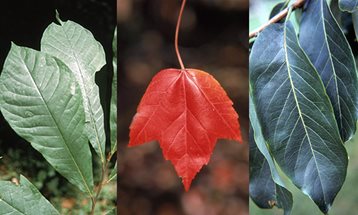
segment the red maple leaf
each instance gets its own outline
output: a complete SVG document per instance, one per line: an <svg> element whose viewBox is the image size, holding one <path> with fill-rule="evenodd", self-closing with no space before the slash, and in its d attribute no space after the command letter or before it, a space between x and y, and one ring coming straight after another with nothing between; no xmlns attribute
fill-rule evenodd
<svg viewBox="0 0 358 215"><path fill-rule="evenodd" d="M235 140L241 142L241 136L238 115L232 106L232 102L218 82L209 73L194 69L166 69L161 71L153 78L146 91L139 105L130 127L130 141L129 146L133 146L156 140L159 141L165 159L171 161L174 166L177 173L182 179L186 191L188 190L193 179L203 165L207 164L213 151L217 139L224 138Z"/></svg>

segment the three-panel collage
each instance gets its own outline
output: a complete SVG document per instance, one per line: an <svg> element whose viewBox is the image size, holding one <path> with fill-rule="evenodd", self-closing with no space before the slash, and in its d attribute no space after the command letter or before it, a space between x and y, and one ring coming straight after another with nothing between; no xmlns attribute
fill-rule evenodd
<svg viewBox="0 0 358 215"><path fill-rule="evenodd" d="M2 0L0 7L0 215L358 215L358 201L358 0L35 0Z"/></svg>

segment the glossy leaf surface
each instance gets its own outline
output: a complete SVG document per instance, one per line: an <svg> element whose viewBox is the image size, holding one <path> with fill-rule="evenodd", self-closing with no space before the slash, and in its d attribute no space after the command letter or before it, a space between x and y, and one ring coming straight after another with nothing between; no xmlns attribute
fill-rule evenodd
<svg viewBox="0 0 358 215"><path fill-rule="evenodd" d="M342 140L345 142L352 137L356 130L356 123L358 116L358 82L355 61L349 44L339 26L337 22L334 18L325 0L312 0L308 2L303 13L300 28L300 43L303 49L308 56L320 75L332 104Z"/></svg>
<svg viewBox="0 0 358 215"><path fill-rule="evenodd" d="M147 89L140 103L135 116L130 127L130 146L134 146L147 142L157 140L162 148L165 159L170 160L174 166L177 173L182 179L185 189L188 190L193 179L202 166L208 163L216 143L217 139L222 138L232 139L241 142L241 137L237 114L232 106L232 102L218 82L209 74L200 70L190 69L183 70L177 69L166 69L159 72L153 79Z"/></svg>
<svg viewBox="0 0 358 215"><path fill-rule="evenodd" d="M262 208L272 208L274 205L284 210L284 214L288 215L291 213L293 201L291 193L286 188L278 172L273 158L270 152L262 133L262 129L257 117L255 106L251 94L250 97L249 103L250 127L249 139L250 149L249 157L250 159L250 182L249 186L250 196L257 205Z"/></svg>
<svg viewBox="0 0 358 215"><path fill-rule="evenodd" d="M341 187L345 179L348 159L347 154L340 137L338 127L334 116L333 109L318 73L313 66L299 45L292 23L288 21L281 24L272 24L260 33L252 49L250 57L250 84L252 88L252 97L256 106L257 117L262 127L262 133L277 163L293 182L299 188L313 200L323 212L327 212Z"/></svg>
<svg viewBox="0 0 358 215"><path fill-rule="evenodd" d="M90 194L93 188L92 163L91 153L85 133L84 128L84 123L85 119L81 92L73 74L65 64L53 57L43 53L27 48L20 47L13 44L6 60L0 78L1 104L1 111L7 121L17 134L31 143L32 146L41 153L50 164L60 173L81 190Z"/></svg>
<svg viewBox="0 0 358 215"><path fill-rule="evenodd" d="M103 111L100 101L99 93L99 89L95 81L95 73L101 69L105 63L105 55L102 45L97 41L96 41L91 32L74 22L70 21L63 22L59 20L60 25L53 23L46 28L41 41L41 51L42 51L56 57L65 63L71 70L74 74L80 86L81 92L83 96L83 100L86 117L86 131L91 144L103 163L105 162L105 148L106 136L105 138Z"/></svg>
<svg viewBox="0 0 358 215"><path fill-rule="evenodd" d="M58 215L60 214L41 194L33 184L27 180L24 176L20 176L20 184L16 185L10 182L6 181L0 181L0 214L23 215L37 215L41 214L52 215Z"/></svg>
<svg viewBox="0 0 358 215"><path fill-rule="evenodd" d="M284 208L284 215L290 215L292 208L292 194L285 188L275 183L272 177L269 164L263 155L258 148L256 144L253 135L253 131L250 127L250 136L249 140L250 148L249 154L250 158L249 160L250 164L250 181L249 186L250 196L253 201L261 208L272 208L275 206L279 208Z"/></svg>
<svg viewBox="0 0 358 215"><path fill-rule="evenodd" d="M358 0L339 0L339 6L342 11L351 12L351 13L357 11L358 9Z"/></svg>

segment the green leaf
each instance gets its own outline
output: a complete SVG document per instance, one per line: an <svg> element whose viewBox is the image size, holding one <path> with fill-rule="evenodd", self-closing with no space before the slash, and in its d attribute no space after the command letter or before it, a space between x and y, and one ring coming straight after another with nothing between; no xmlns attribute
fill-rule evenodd
<svg viewBox="0 0 358 215"><path fill-rule="evenodd" d="M60 173L81 190L90 194L93 188L92 161L90 149L84 131L84 115L81 92L73 74L66 65L59 60L48 55L31 49L17 46L12 44L11 49L6 59L0 78L1 104L1 111L5 118L16 133L31 143L32 146L41 153L50 164Z"/></svg>
<svg viewBox="0 0 358 215"><path fill-rule="evenodd" d="M250 142L249 140L250 148L250 182L249 186L250 194L251 199L261 208L271 208L274 206L284 209L284 214L288 215L291 213L293 201L292 200L292 194L286 189L275 183L272 177L269 165L265 158L258 148L255 142L252 128L250 125Z"/></svg>
<svg viewBox="0 0 358 215"><path fill-rule="evenodd" d="M101 69L105 63L105 55L102 45L97 41L89 31L77 23L70 21L62 22L61 20L60 25L52 23L46 29L41 40L41 51L42 51L58 58L64 62L71 70L74 74L80 86L81 92L83 96L83 100L86 118L86 127L87 135L91 144L100 158L103 164L105 161L105 144L106 140L104 128L104 121L103 110L100 102L99 89L95 81L95 73Z"/></svg>
<svg viewBox="0 0 358 215"><path fill-rule="evenodd" d="M277 3L273 8L270 13L269 19L273 18L276 15L286 8L288 5L289 1L285 1L283 2ZM283 20L278 21L280 22L284 22L284 18Z"/></svg>
<svg viewBox="0 0 358 215"><path fill-rule="evenodd" d="M117 149L117 28L115 28L114 36L113 41L112 48L113 46L113 74L112 87L112 91L110 109L110 125L111 145L111 153L113 154Z"/></svg>
<svg viewBox="0 0 358 215"><path fill-rule="evenodd" d="M258 119L262 128L262 133L277 163L297 187L312 199L325 214L328 210L341 187L345 179L348 159L346 151L340 138L339 131L334 116L332 107L319 75L299 45L295 31L290 21L279 24L272 24L260 33L252 49L250 57L250 84L252 88L252 96L256 109Z"/></svg>
<svg viewBox="0 0 358 215"><path fill-rule="evenodd" d="M351 13L358 10L358 0L339 0L339 8L343 11L349 12Z"/></svg>
<svg viewBox="0 0 358 215"><path fill-rule="evenodd" d="M117 213L116 212L116 208L114 208L110 210L105 213L105 215L116 215Z"/></svg>
<svg viewBox="0 0 358 215"><path fill-rule="evenodd" d="M40 214L53 215L58 215L60 214L51 204L48 200L44 198L34 185L29 182L25 177L21 175L20 178L20 184L16 185L10 182L6 181L0 181L0 214L23 215L36 215Z"/></svg>
<svg viewBox="0 0 358 215"><path fill-rule="evenodd" d="M310 0L307 5L302 16L300 31L300 43L303 49L308 56L320 75L334 109L335 116L342 140L345 142L351 138L356 130L356 123L358 116L358 82L355 61L349 44L346 39L337 22L334 18L325 0Z"/></svg>

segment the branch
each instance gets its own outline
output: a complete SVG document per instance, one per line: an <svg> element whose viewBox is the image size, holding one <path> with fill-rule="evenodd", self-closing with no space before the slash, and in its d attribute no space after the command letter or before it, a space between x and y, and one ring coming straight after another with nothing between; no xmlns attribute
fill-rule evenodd
<svg viewBox="0 0 358 215"><path fill-rule="evenodd" d="M265 29L265 28L271 24L275 23L281 20L286 17L288 12L288 8L286 8L279 13L273 17L266 23L259 27L253 31L249 33L249 39L250 39L257 36L258 33ZM292 4L292 10L303 7L305 0L295 0L297 1Z"/></svg>

